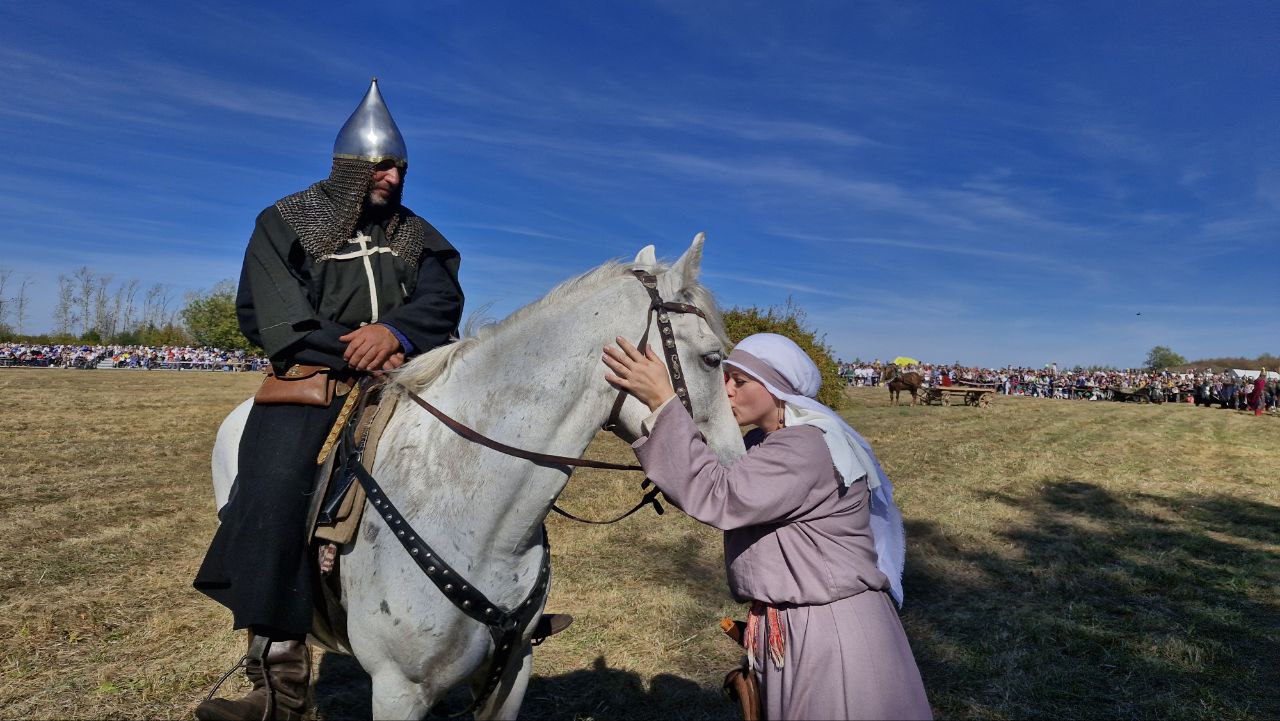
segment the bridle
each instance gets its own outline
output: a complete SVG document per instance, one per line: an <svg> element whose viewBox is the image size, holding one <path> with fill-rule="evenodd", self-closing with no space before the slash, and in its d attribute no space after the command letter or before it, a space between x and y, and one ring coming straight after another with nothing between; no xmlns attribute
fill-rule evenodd
<svg viewBox="0 0 1280 721"><path fill-rule="evenodd" d="M678 398L692 417L693 413L689 394L680 362L674 334L671 326L669 313L687 313L696 315L706 320L706 315L702 310L693 305L663 300L657 290L657 280L655 276L642 270L634 269L630 272L640 281L650 296L650 303L646 318L645 331L636 347L644 354L656 312L657 324L661 341L661 353L664 357L673 388ZM628 393L620 389L602 429L612 432L619 421L618 416Z"/></svg>
<svg viewBox="0 0 1280 721"><path fill-rule="evenodd" d="M486 626L495 645L485 672L483 688L474 697L470 706L458 715L473 712L485 702L496 688L516 651L524 630L541 609L549 579L550 552L545 529L543 533L544 554L534 586L522 602L512 609L506 609L492 602L441 558L420 536L392 503L361 461L366 436L356 442L349 426L344 430L343 465L363 486L369 502L383 519L418 567L462 613ZM631 272L645 288L650 297L644 333L637 347L643 351L656 315L662 351L676 395L692 417L691 403L670 321L670 313L692 313L706 320L705 312L693 305L664 301L658 293L656 276L634 268ZM639 465L621 464L540 453L507 445L486 436L454 419L407 387L392 380L406 397L465 439L504 454L564 470L576 467L629 471L644 471ZM641 485L647 492L638 504L618 517L605 521L585 520L552 505L552 510L569 519L592 524L614 524L650 504L660 516L664 512L657 498L660 490L646 478ZM613 431L627 393L621 389L602 428ZM370 385L380 381L366 378L361 381L360 403L365 403Z"/></svg>

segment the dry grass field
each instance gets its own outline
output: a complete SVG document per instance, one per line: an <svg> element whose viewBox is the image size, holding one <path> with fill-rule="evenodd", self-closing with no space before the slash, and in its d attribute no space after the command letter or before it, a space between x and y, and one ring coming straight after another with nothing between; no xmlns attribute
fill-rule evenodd
<svg viewBox="0 0 1280 721"><path fill-rule="evenodd" d="M948 718L1280 718L1280 419L1189 407L998 398L992 407L887 407L886 392L868 389L850 392L845 415L872 441L894 482L907 523L909 551L904 621L937 716ZM257 375L2 369L0 376L6 407L0 429L0 522L7 536L0 553L0 718L185 718L218 674L241 654L241 638L228 629L228 614L189 588L214 524L207 458L217 423L256 386ZM576 625L539 648L523 717L564 719L733 718L737 711L719 696L719 679L736 661L735 647L715 627L721 615L742 615L725 592L718 534L671 510L661 518L645 513L611 527L584 527L553 517L548 521L554 550L552 609L574 614ZM368 680L351 660L333 655L319 662L318 717L332 719L367 715ZM637 477L581 471L561 499L572 512L603 516L635 501ZM630 451L618 441L600 437L588 452L597 457L626 460Z"/></svg>

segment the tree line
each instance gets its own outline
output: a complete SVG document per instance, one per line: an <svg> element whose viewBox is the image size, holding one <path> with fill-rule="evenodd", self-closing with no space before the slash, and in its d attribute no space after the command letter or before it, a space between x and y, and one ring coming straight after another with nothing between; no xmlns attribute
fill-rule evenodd
<svg viewBox="0 0 1280 721"><path fill-rule="evenodd" d="M115 280L111 274L98 272L84 266L59 276L52 333L26 334L30 305L31 276L16 278L12 270L0 265L0 342L82 343L155 346L190 345L261 353L240 332L235 311L236 284L230 280L221 281L211 288L187 293L180 308L175 306L171 288L158 282L144 289L138 279ZM732 308L723 314L726 330L733 344L754 332L774 332L790 337L806 350L821 370L824 381L818 400L838 406L839 368L824 337L808 325L805 311L788 298L785 305L767 308ZM1280 366L1280 358L1265 354L1258 359L1220 359L1190 362L1167 346L1156 346L1148 353L1144 366L1153 370L1172 370L1194 365L1198 367L1230 367Z"/></svg>
<svg viewBox="0 0 1280 721"><path fill-rule="evenodd" d="M1254 370L1262 366L1273 370L1280 367L1280 357L1266 352L1255 358L1228 357L1194 360L1190 361L1167 346L1155 346L1148 354L1146 361L1147 367L1156 370L1167 370L1184 372L1192 368L1200 369L1211 368L1219 369L1236 368Z"/></svg>
<svg viewBox="0 0 1280 721"><path fill-rule="evenodd" d="M115 279L113 275L82 266L69 273L58 275L51 333L27 333L30 322L30 294L33 284L31 276L16 277L12 269L0 267L0 341L159 346L185 345L259 351L240 333L235 315L235 284L229 280L218 283L213 288L186 293L180 306L175 301L173 289L161 282L144 287L138 279Z"/></svg>
<svg viewBox="0 0 1280 721"><path fill-rule="evenodd" d="M15 282L11 269L0 267L0 342L81 343L155 346L187 345L259 352L240 332L235 310L236 284L230 280L221 281L209 289L187 293L181 307L175 307L171 288L157 282L144 290L138 279L115 280L112 275L83 266L58 277L57 297L53 313L53 333L25 334L29 316L29 294L33 280L28 275ZM842 384L835 359L824 337L808 326L805 312L789 298L784 306L765 308L732 308L723 314L727 334L733 344L752 333L773 332L788 336L806 350L820 368L824 380L819 400L830 405L839 405Z"/></svg>

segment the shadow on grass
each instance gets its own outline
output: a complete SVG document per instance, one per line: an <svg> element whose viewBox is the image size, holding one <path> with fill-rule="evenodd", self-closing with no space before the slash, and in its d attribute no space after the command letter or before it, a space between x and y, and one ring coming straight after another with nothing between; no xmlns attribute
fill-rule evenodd
<svg viewBox="0 0 1280 721"><path fill-rule="evenodd" d="M718 542L714 553L707 553L708 538L689 534L668 539L656 538L647 540L643 560L637 559L635 549L629 545L618 547L620 567L627 567L628 582L658 585L682 592L695 601L696 608L715 608L727 601L727 591L724 566Z"/></svg>
<svg viewBox="0 0 1280 721"><path fill-rule="evenodd" d="M1280 618L1274 593L1280 571L1273 548L1280 525L1280 508L1224 496L1136 497L1124 500L1093 484L1066 477L1048 479L1040 494L1025 499L988 493L989 500L1026 511L1028 520L998 533L1004 542L991 550L959 547L932 522L908 522L910 545L905 619L930 698L941 717L980 716L1108 718L1272 718L1280 716L1280 704L1274 691L1274 671L1280 664Z"/></svg>
<svg viewBox="0 0 1280 721"><path fill-rule="evenodd" d="M579 719L736 719L739 711L718 692L706 689L694 681L669 674L655 675L647 691L638 673L608 668L604 657L598 657L590 668L551 677L537 676L531 677L519 718L572 721ZM368 718L371 706L371 680L354 658L335 654L325 654L318 670L315 690L318 717L327 721ZM464 709L471 698L466 689L455 689L427 718L445 718Z"/></svg>
<svg viewBox="0 0 1280 721"><path fill-rule="evenodd" d="M1044 478L1039 491L1025 497L988 493L987 501L1017 509L1022 519L996 533L996 542L981 548L928 521L908 522L910 545L904 619L933 707L940 718L1179 718L1212 719L1280 718L1280 697L1274 692L1274 670L1280 667L1280 610L1275 589L1280 586L1280 508L1224 495L1116 495L1092 483L1069 477ZM688 719L737 718L737 711L714 689L674 675L656 676L647 688L638 674L609 668L602 657L591 668L531 680L520 717L534 719ZM321 719L363 718L369 714L369 680L353 659L327 654L318 672L317 699ZM706 564L689 561L665 577L690 584L685 590L704 604L721 600L696 580L711 572ZM451 695L436 713L462 710L469 697L462 690ZM653 549L655 559L690 558L675 546Z"/></svg>

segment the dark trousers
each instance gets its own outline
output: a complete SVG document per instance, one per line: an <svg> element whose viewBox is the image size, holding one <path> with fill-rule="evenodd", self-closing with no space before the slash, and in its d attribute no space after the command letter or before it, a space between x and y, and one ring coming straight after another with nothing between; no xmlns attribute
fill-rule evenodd
<svg viewBox="0 0 1280 721"><path fill-rule="evenodd" d="M250 627L276 638L300 637L310 630L312 619L312 576L305 524L317 469L316 457L344 399L336 396L331 406L275 405L253 406L239 446L239 471L228 502L219 514L221 520L193 586L232 611L235 629Z"/></svg>

